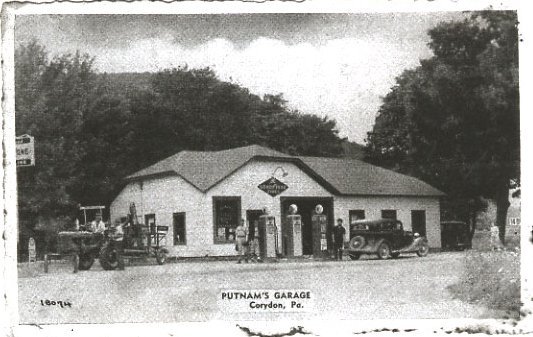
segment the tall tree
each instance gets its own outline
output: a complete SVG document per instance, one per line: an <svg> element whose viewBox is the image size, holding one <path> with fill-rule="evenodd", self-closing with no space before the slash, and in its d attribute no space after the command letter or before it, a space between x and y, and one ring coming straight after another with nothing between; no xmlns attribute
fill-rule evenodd
<svg viewBox="0 0 533 337"><path fill-rule="evenodd" d="M334 121L291 111L281 95L267 95L262 98L235 84L221 81L211 69L190 69L186 67L166 70L153 74L98 74L94 71L92 58L78 53L58 56L49 61L46 50L35 41L16 50L16 112L17 134L28 133L36 138L36 168L26 176L19 170L19 206L22 211L29 211L52 219L72 212L77 204L109 204L123 184L123 177L181 150L217 150L257 143L294 154L311 155L338 155L342 152L341 140L338 136ZM42 219L45 226L50 227L55 222Z"/></svg>
<svg viewBox="0 0 533 337"><path fill-rule="evenodd" d="M80 173L77 165L83 153L79 138L84 117L92 102L91 92L94 85L94 74L92 68L92 59L84 54L64 55L48 61L45 49L34 41L26 46L21 46L16 52L15 78L16 86L16 130L17 134L28 133L35 137L36 141L35 149L36 165L32 172L31 183L26 180L27 176L19 173L19 207L25 210L42 212L47 209L53 216L57 211L61 212L72 204L71 194L73 185Z"/></svg>
<svg viewBox="0 0 533 337"><path fill-rule="evenodd" d="M431 41L429 45L435 56L422 62L416 69L407 70L396 80L396 84L385 98L377 116L374 128L368 135L367 156L372 162L417 176L442 189L452 197L463 201L470 200L471 206L481 206L477 201L482 196L495 200L497 207L496 223L500 229L500 238L504 241L509 192L511 181L519 182L520 170L518 63L518 41L516 12L487 12L474 14L464 21L443 23L429 31Z"/></svg>

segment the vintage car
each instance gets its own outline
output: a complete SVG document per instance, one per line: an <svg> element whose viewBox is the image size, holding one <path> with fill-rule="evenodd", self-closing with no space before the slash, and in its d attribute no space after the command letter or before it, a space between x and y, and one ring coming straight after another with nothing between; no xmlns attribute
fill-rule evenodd
<svg viewBox="0 0 533 337"><path fill-rule="evenodd" d="M468 224L464 222L460 221L441 221L441 244L443 250L462 250L471 248L470 233L470 228Z"/></svg>
<svg viewBox="0 0 533 337"><path fill-rule="evenodd" d="M362 254L375 254L381 259L396 258L402 253L417 253L418 256L422 257L427 255L429 250L427 239L416 233L404 230L401 221L390 219L380 219L376 220L359 220L355 221L350 224L350 240L348 244L347 253L352 260L358 260Z"/></svg>

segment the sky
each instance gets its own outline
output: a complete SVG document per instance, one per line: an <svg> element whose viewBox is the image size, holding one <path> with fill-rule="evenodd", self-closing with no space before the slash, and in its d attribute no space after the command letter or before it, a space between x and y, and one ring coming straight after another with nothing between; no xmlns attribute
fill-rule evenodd
<svg viewBox="0 0 533 337"><path fill-rule="evenodd" d="M371 130L382 99L394 84L394 80L406 69L416 67L420 60L431 56L427 31L441 22L464 19L468 14L457 12L429 13L315 14L304 13L290 14L135 15L20 15L16 17L15 36L16 46L36 38L52 56L77 51L95 56L95 66L98 72L154 72L163 69L187 65L191 68L211 67L220 79L238 84L259 95L282 93L290 108L305 113L327 116L336 121L340 136L362 144L367 134Z"/></svg>

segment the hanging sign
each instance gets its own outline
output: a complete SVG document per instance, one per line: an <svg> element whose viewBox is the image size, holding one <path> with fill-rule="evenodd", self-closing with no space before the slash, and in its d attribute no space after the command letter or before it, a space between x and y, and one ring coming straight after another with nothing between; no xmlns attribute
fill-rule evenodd
<svg viewBox="0 0 533 337"><path fill-rule="evenodd" d="M273 197L277 196L278 195L288 189L288 186L274 177L272 177L267 180L259 185L258 184L258 188L265 192Z"/></svg>
<svg viewBox="0 0 533 337"><path fill-rule="evenodd" d="M31 166L35 166L34 145L34 137L27 135L23 135L16 138L16 166L19 167Z"/></svg>

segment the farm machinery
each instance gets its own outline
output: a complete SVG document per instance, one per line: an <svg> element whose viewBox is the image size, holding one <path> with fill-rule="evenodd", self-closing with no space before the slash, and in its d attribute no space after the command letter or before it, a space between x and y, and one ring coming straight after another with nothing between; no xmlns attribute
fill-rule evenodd
<svg viewBox="0 0 533 337"><path fill-rule="evenodd" d="M89 270L97 257L103 270L113 270L123 266L123 258L129 259L154 257L160 266L166 262L168 250L162 246L168 231L168 226L144 225L138 221L135 205L131 202L128 215L112 223L104 224L102 220L105 206L90 206L80 207L80 215L76 220L76 224L72 230L58 232L57 252L46 254L44 264L45 272L48 272L50 260L71 257L75 274L79 270Z"/></svg>

